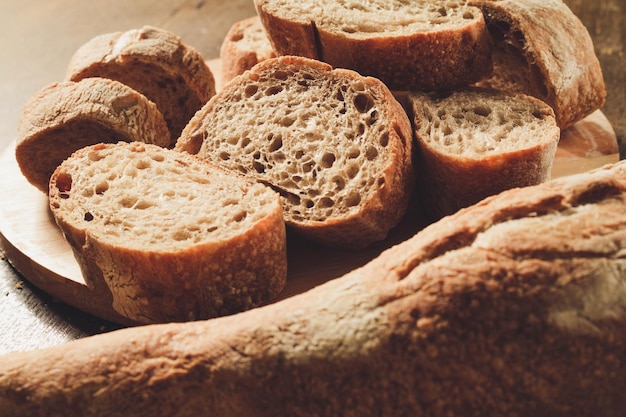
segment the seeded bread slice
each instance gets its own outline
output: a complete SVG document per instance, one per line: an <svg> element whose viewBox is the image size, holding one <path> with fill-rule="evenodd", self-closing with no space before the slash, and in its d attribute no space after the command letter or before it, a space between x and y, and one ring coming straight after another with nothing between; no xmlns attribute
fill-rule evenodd
<svg viewBox="0 0 626 417"><path fill-rule="evenodd" d="M436 219L475 203L484 198L510 188L536 185L549 179L560 135L553 111L546 103L526 95L505 93L495 90L470 88L446 93L410 93L408 97L418 147L420 178L418 188L423 207L429 217Z"/></svg>
<svg viewBox="0 0 626 417"><path fill-rule="evenodd" d="M411 90L453 88L475 82L489 75L491 71L491 41L480 9L467 5L464 0L442 1L427 1L423 0L404 2L383 0L363 1L336 1L332 0L288 2L283 0L255 0L255 6L275 51L281 55L299 55L323 61L335 67L350 68L362 74L379 78L392 90Z"/></svg>
<svg viewBox="0 0 626 417"><path fill-rule="evenodd" d="M539 98L553 107L560 128L565 129L604 105L606 93L602 72L590 35L584 25L562 0L502 0L498 1L478 0L473 3L483 11L490 32L494 40L494 75L480 84L484 86L515 92L521 92Z"/></svg>
<svg viewBox="0 0 626 417"><path fill-rule="evenodd" d="M179 138L175 149L196 154L270 185L281 193L286 222L294 229L311 239L327 245L346 247L362 247L384 238L404 215L414 184L411 126L405 111L388 90L379 80L342 69L333 69L325 63L301 57L280 57L264 61L229 83L196 114Z"/></svg>
<svg viewBox="0 0 626 417"><path fill-rule="evenodd" d="M16 147L16 159L25 179L47 194L50 177L60 163L78 149L100 142L141 141L167 147L171 142L170 135L164 118L153 102L127 85L109 79L99 78L90 78L77 82L69 81L51 84L43 88L32 96L24 107L18 127Z"/></svg>
<svg viewBox="0 0 626 417"><path fill-rule="evenodd" d="M258 15L234 23L225 37L221 45L220 56L222 72L222 82L226 82L238 75L242 74L246 70L251 69L254 65L267 59L275 57L276 55Z"/></svg>
<svg viewBox="0 0 626 417"><path fill-rule="evenodd" d="M215 79L203 57L198 51L186 44L177 36L169 31L149 26L145 26L140 29L104 34L94 37L79 48L72 57L67 69L66 80L78 80L88 77L102 77L117 80L130 86L143 94L155 103L164 116L169 128L172 141L176 139L193 114L215 94Z"/></svg>
<svg viewBox="0 0 626 417"><path fill-rule="evenodd" d="M78 150L56 170L51 178L49 200L52 214L71 246L87 283L109 292L113 308L130 321L142 323L195 320L230 314L254 307L269 301L281 291L286 281L286 247L285 228L278 195L269 188L224 170L194 156L148 144L120 142L116 144L98 144Z"/></svg>

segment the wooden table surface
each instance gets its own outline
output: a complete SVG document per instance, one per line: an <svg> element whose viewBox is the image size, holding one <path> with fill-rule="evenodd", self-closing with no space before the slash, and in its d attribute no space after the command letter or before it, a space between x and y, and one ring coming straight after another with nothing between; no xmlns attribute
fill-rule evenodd
<svg viewBox="0 0 626 417"><path fill-rule="evenodd" d="M110 0L82 2L75 0L33 0L26 2L15 0L0 1L0 27L3 31L0 42L0 153L14 141L21 109L31 95L46 84L62 79L69 59L77 48L92 37L99 34L139 27L148 24L171 30L209 59L218 57L221 42L231 23L255 14L252 0L132 0ZM56 301L32 286L14 270L0 251L0 354L18 350L29 350L58 344L95 333L112 330L117 326L90 316ZM604 112L616 131L622 157L626 152L625 35L622 27L626 22L626 5L623 0L566 0L568 4L588 28L594 40L603 69L609 94ZM12 198L5 194L4 199Z"/></svg>

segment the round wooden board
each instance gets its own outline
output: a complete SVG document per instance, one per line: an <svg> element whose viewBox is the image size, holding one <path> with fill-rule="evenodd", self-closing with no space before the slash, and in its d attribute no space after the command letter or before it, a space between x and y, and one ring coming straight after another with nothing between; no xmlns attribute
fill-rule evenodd
<svg viewBox="0 0 626 417"><path fill-rule="evenodd" d="M0 187L5 195L0 201L0 239L8 260L31 283L55 298L79 309L109 321L126 324L126 320L113 309L106 294L102 294L86 284L70 247L57 227L48 209L47 196L27 182L21 173L14 156L14 144L3 151L0 160ZM316 246L289 234L288 239L289 272L287 285L279 299L285 298L304 291L345 273L366 263L385 249L413 235L426 224L413 206L405 219L390 235L386 240L364 251L343 251ZM604 115L598 111L565 133L562 138L553 169L553 177L585 171L619 160L616 137Z"/></svg>

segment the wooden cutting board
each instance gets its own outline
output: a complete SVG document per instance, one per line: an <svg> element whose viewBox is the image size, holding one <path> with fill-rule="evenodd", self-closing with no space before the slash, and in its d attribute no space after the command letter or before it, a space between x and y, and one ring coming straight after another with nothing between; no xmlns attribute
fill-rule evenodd
<svg viewBox="0 0 626 417"><path fill-rule="evenodd" d="M0 188L4 193L0 203L0 240L8 260L28 281L53 297L72 306L106 320L124 324L126 320L117 313L107 301L108 297L86 284L69 245L64 239L49 211L47 196L28 183L21 173L14 156L14 144L3 151L0 160ZM288 235L289 272L287 285L280 298L285 298L304 291L345 273L366 263L386 248L408 238L426 225L416 208L412 207L405 219L390 235L386 240L364 251L343 251L324 248ZM551 176L558 177L588 170L619 160L616 136L602 112L598 111L563 133Z"/></svg>

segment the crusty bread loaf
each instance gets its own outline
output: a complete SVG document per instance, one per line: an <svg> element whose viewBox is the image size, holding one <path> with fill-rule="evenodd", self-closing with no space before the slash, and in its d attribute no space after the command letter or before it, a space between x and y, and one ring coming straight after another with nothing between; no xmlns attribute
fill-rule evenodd
<svg viewBox="0 0 626 417"><path fill-rule="evenodd" d="M553 107L559 126L564 129L570 126L604 105L606 93L601 67L596 56L592 40L586 28L579 19L562 0L475 0L471 2L482 9L494 42L494 71L492 77L482 82L481 85L532 95L548 103Z"/></svg>
<svg viewBox="0 0 626 417"><path fill-rule="evenodd" d="M264 28L258 16L254 16L235 22L231 27L224 39L221 45L220 54L222 78L222 83L226 82L238 75L251 68L258 63L276 56L272 46L268 38Z"/></svg>
<svg viewBox="0 0 626 417"><path fill-rule="evenodd" d="M51 177L49 197L52 214L71 246L88 285L99 286L110 293L113 308L130 322L145 323L202 319L233 313L268 302L282 290L286 281L286 247L285 228L278 194L267 187L226 171L194 156L148 144L120 142L116 144L98 144L79 150L61 164Z"/></svg>
<svg viewBox="0 0 626 417"><path fill-rule="evenodd" d="M66 78L70 80L78 80L88 77L99 77L110 78L125 83L143 94L155 103L164 116L173 142L193 115L215 92L215 81L212 73L201 54L191 46L187 45L177 35L157 27L145 26L140 29L103 34L93 38L81 46L72 57L67 69Z"/></svg>
<svg viewBox="0 0 626 417"><path fill-rule="evenodd" d="M534 185L548 180L559 140L560 130L556 123L553 110L544 102L523 94L508 94L495 90L468 88L451 92L409 93L408 99L417 141L419 198L426 213L431 219L437 219L506 189Z"/></svg>
<svg viewBox="0 0 626 417"><path fill-rule="evenodd" d="M434 2L420 1L403 2L382 0L339 2L330 0L290 2L279 0L255 0L256 9L274 49L279 55L299 55L324 61L335 67L350 68L362 74L380 78L391 90L403 90L453 88L475 82L489 75L491 70L491 42L482 14L478 8L467 5L464 0Z"/></svg>
<svg viewBox="0 0 626 417"><path fill-rule="evenodd" d="M621 417L626 406L625 322L626 318L626 161L592 172L563 178L532 187L509 190L429 226L409 240L390 249L365 266L300 295L241 314L206 321L152 326L121 330L38 351L0 356L0 410L13 417L38 416L189 416L210 415L223 417L332 416L439 417L456 416Z"/></svg>
<svg viewBox="0 0 626 417"><path fill-rule="evenodd" d="M309 238L327 245L358 248L382 240L404 215L414 184L412 133L409 119L402 107L380 80L362 76L351 70L334 69L322 62L301 57L280 57L264 61L229 83L194 116L179 138L175 149L196 154L270 185L281 193L286 223Z"/></svg>
<svg viewBox="0 0 626 417"><path fill-rule="evenodd" d="M130 87L113 80L101 78L91 78L76 82L69 81L49 84L34 94L24 106L19 124L16 145L16 159L23 174L29 182L47 194L51 174L63 160L80 148L100 142L141 141L167 147L171 142L169 132L163 116L154 104L144 96Z"/></svg>

